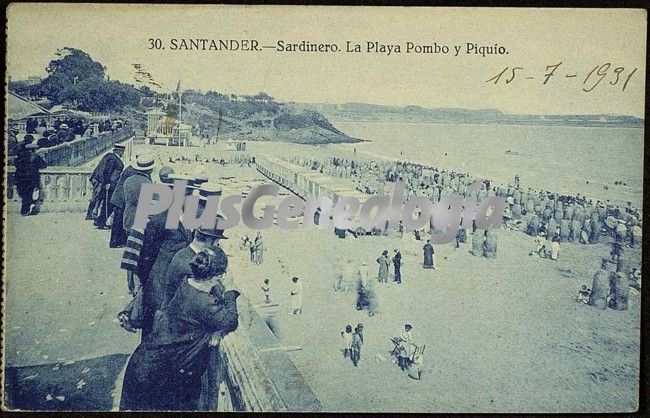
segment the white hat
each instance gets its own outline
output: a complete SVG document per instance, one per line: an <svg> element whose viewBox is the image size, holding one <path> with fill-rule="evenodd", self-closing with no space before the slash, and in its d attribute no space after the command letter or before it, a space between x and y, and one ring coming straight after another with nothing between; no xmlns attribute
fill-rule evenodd
<svg viewBox="0 0 650 418"><path fill-rule="evenodd" d="M222 190L221 185L216 183L211 182L207 182L200 185L198 193L200 200L205 200L212 196L219 196L222 194Z"/></svg>
<svg viewBox="0 0 650 418"><path fill-rule="evenodd" d="M180 173L171 173L168 178L172 181L181 180L187 181L190 186L193 181L194 181L194 177L186 174Z"/></svg>
<svg viewBox="0 0 650 418"><path fill-rule="evenodd" d="M148 156L139 156L136 160L136 164L132 167L135 169L139 171L146 171L152 169L154 166L154 160L152 157Z"/></svg>

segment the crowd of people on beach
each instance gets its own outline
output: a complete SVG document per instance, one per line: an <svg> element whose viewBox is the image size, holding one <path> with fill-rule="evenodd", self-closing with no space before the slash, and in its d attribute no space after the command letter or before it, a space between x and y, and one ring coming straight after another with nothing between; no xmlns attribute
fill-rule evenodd
<svg viewBox="0 0 650 418"><path fill-rule="evenodd" d="M210 158L205 158L199 154L196 154L193 159L182 155L175 157L170 156L168 160L168 164L185 163L191 163L208 164L210 163L218 165L225 165L233 163L237 164L241 167L252 167L255 163L255 158L256 157L244 154L237 154L231 155L229 159L219 158L214 157Z"/></svg>
<svg viewBox="0 0 650 418"><path fill-rule="evenodd" d="M615 272L608 276L611 280L624 282L634 289L640 289L640 269L632 264L623 262L625 248L638 248L641 244L642 235L641 212L628 201L623 206L607 200L595 200L580 194L570 195L522 187L519 176L515 176L511 184L499 185L489 180L481 180L481 188L470 188L478 179L466 173L406 162L365 159L351 159L333 156L325 159L309 157L294 156L283 158L292 163L335 177L352 180L358 190L370 195L383 194L388 183L399 181L405 182L409 196L427 196L435 203L443 197L451 195L474 199L478 203L489 197L504 197L504 228L523 232L534 238L534 246L529 255L556 261L560 259L563 243L595 244L601 242L605 236L612 245L610 264ZM478 230L474 221L469 232L460 220L456 237L456 249L471 236L470 254L495 259L497 255L497 241L496 230ZM376 260L379 265L378 282L386 283L391 262L387 250ZM436 268L434 249L428 240L423 249L425 268ZM592 289L585 286L579 290L578 300L593 305ZM627 296L621 296L623 290L603 292L610 306L610 300L626 300ZM421 240L424 231L413 231L415 240ZM404 238L404 230L401 224L397 231L399 236ZM626 302L617 302L617 309L628 306ZM430 233L436 233L436 229L431 224ZM366 286L359 286L361 296ZM398 267L395 276L401 278Z"/></svg>
<svg viewBox="0 0 650 418"><path fill-rule="evenodd" d="M504 226L510 229L519 230L535 237L542 231L549 242L548 249L554 240L558 242L578 242L584 244L597 243L603 234L613 236L619 235L625 227L625 243L633 247L641 245L641 213L630 201L621 206L606 200L595 200L580 194L568 195L522 187L518 175L509 185L498 185L489 180L479 179L470 174L407 162L351 159L336 157L325 159L307 158L294 156L284 158L290 162L335 177L353 179L357 189L367 194L383 194L390 182L401 181L406 184L410 196L427 196L435 203L443 196L472 197L479 203L488 197L496 196L505 198ZM480 189L473 191L470 187L478 180L482 181ZM479 231L485 238L484 242L488 240L484 231Z"/></svg>

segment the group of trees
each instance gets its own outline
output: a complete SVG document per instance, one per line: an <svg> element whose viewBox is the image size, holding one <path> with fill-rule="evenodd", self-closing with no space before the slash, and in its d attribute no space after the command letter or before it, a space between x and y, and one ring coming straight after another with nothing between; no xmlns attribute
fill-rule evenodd
<svg viewBox="0 0 650 418"><path fill-rule="evenodd" d="M46 98L53 104L64 104L83 111L95 112L128 111L134 110L141 111L148 107L160 105L160 96L146 86L138 87L112 80L107 76L105 67L85 52L75 48L63 48L57 52L57 57L48 64L47 71L48 75L40 83L18 82L11 83L9 88L19 94L34 97ZM182 120L194 126L198 134L211 136L255 130L276 129L289 131L316 128L336 136L346 137L335 128L319 113L276 102L273 97L263 92L253 95L244 95L224 94L213 91L204 92L193 90L187 90L182 93ZM165 111L168 123L172 123L178 118L179 110L176 93L172 93L172 99L166 102Z"/></svg>
<svg viewBox="0 0 650 418"><path fill-rule="evenodd" d="M256 114L264 114L268 116L275 115L280 111L281 105L273 100L273 98L267 94L262 92L254 96L241 96L241 101L237 95L227 95L212 91L209 91L205 94L192 90L188 90L183 93L183 103L193 103L228 117L243 120L251 117Z"/></svg>
<svg viewBox="0 0 650 418"><path fill-rule="evenodd" d="M67 47L57 51L56 58L51 61L46 69L48 74L39 84L31 84L23 81L13 82L9 86L12 91L28 97L46 97L53 104L69 105L80 110L95 112L102 112L120 110L126 107L150 106L155 104L155 93L147 86L138 87L112 80L107 77L105 67L82 50ZM227 95L212 91L205 93L189 90L183 93L184 103L194 103L230 117L244 119L261 112L271 115L278 113L280 106L271 96L264 92L251 96ZM167 112L169 117L175 117L178 110L170 108Z"/></svg>
<svg viewBox="0 0 650 418"><path fill-rule="evenodd" d="M31 96L47 97L54 104L67 104L72 105L80 110L95 112L104 112L122 109L126 106L139 106L141 97L150 92L138 90L131 85L109 80L105 73L105 69L102 64L93 60L86 52L72 48L63 48L57 52L57 57L48 64L47 70L48 76L37 85L29 85L19 82L10 84L10 89L20 94Z"/></svg>

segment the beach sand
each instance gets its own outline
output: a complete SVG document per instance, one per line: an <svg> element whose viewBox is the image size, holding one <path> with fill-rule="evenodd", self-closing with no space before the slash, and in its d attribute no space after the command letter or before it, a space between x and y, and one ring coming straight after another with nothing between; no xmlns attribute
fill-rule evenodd
<svg viewBox="0 0 650 418"><path fill-rule="evenodd" d="M271 278L271 299L281 307L275 316L282 345L303 347L288 353L328 411L491 412L542 412L631 411L636 409L638 392L640 303L638 293L631 292L628 311L598 310L574 301L581 284L590 287L601 258L609 256L609 238L596 245L563 244L559 262L526 255L534 247L533 238L513 230L498 230L498 253L495 261L470 255L469 243L454 251L452 243L435 247L439 270L425 270L421 267L423 242L412 238L370 237L338 239L330 230L281 230L276 227L263 231L266 250L263 265L253 266L248 260L248 251L239 251L239 236L256 234L242 225L226 232L230 239L221 243L230 257L230 270L242 290L253 303L263 304L262 279ZM365 260L373 273L377 267L375 260L384 249L391 251L399 247L403 253L402 285L376 283L380 314L369 318L364 311L355 311L354 293L346 295L332 290L336 264L350 258L358 265ZM389 361L375 361L377 352L386 359L392 346L390 338L401 333L405 322L413 325L417 343L426 344L422 381L412 380ZM223 184L225 196L268 181L252 168L232 164L206 168L210 176ZM360 321L365 325L361 364L356 369L339 351L341 330ZM321 156L337 152L326 147L310 147L311 154L302 145L249 143L248 151L258 156L291 152ZM289 316L290 278L297 274L304 286L303 315ZM228 155L222 143L195 151L206 157ZM154 148L164 161L168 155L194 155L194 150ZM179 171L190 171L196 164L176 164L171 164ZM626 250L631 258L640 261L640 249Z"/></svg>

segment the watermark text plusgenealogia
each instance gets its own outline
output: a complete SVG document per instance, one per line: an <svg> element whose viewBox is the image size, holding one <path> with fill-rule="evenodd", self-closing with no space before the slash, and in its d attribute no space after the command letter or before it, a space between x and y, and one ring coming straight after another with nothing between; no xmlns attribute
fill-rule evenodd
<svg viewBox="0 0 650 418"><path fill-rule="evenodd" d="M388 223L389 228L397 228L400 221L405 229L415 230L431 225L439 232L431 235L431 242L439 244L452 242L461 223L463 228L470 228L474 220L478 229L499 229L502 224L506 198L495 196L488 196L478 203L473 197L483 184L479 180L468 187L468 197L454 196L443 196L436 204L425 196L405 197L406 188L403 182L395 182L392 196L370 196L363 203L354 197L342 197L334 204L329 197L311 197L304 199L294 195L288 196L277 205L265 204L260 217L255 216L255 205L262 196L276 197L280 187L274 184L261 185L255 188L244 198L240 195L212 196L207 198L203 210L199 210L199 195L185 195L186 181L178 179L171 188L163 184L142 184L134 224L135 228L144 228L150 216L167 211L166 228L177 229L182 217L183 226L190 229L215 227L226 230L235 227L242 221L249 229L260 230L270 228L275 220L279 228L289 230L304 227L328 228L330 218L335 227L341 229L355 229L360 226L365 229L382 228ZM317 226L314 217L315 212L321 212ZM217 219L218 213L224 217Z"/></svg>

